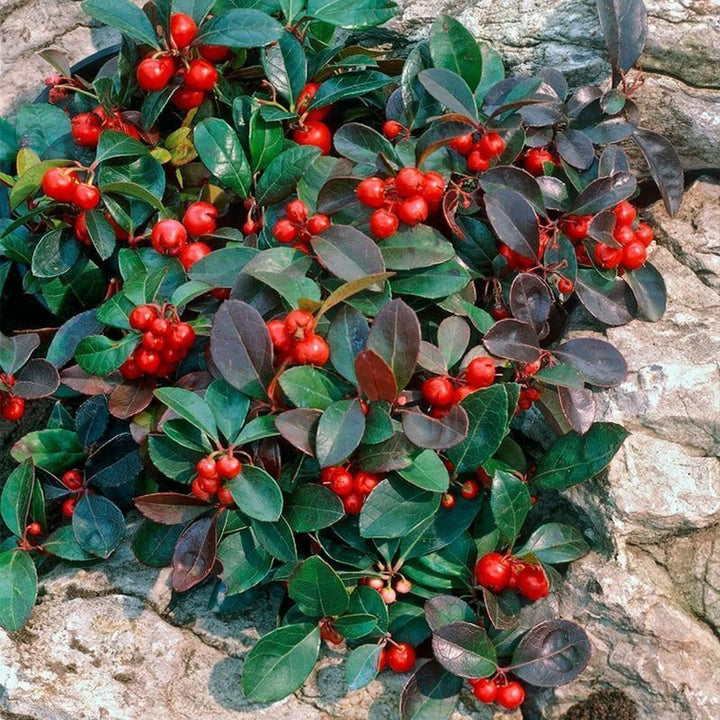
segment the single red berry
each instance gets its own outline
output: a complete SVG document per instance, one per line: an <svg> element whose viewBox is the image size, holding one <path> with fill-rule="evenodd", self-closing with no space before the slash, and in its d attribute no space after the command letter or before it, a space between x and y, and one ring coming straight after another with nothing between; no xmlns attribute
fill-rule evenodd
<svg viewBox="0 0 720 720"><path fill-rule="evenodd" d="M637 227L635 231L635 240L639 241L647 248L652 242L654 237L654 233L651 227L646 223L640 222Z"/></svg>
<svg viewBox="0 0 720 720"><path fill-rule="evenodd" d="M461 385L454 389L453 394L450 405L456 405L460 403L470 394L477 388L473 388L469 386L465 386Z"/></svg>
<svg viewBox="0 0 720 720"><path fill-rule="evenodd" d="M119 369L120 372L125 379L132 380L139 379L144 374L137 365L135 358L133 355L126 359Z"/></svg>
<svg viewBox="0 0 720 720"><path fill-rule="evenodd" d="M5 420L12 421L18 421L23 416L25 408L25 399L11 396L2 403L0 413Z"/></svg>
<svg viewBox="0 0 720 720"><path fill-rule="evenodd" d="M187 232L184 226L176 220L172 219L166 219L158 222L154 225L151 235L151 241L154 249L161 254L178 255L187 242Z"/></svg>
<svg viewBox="0 0 720 720"><path fill-rule="evenodd" d="M84 210L90 210L94 208L99 204L101 195L99 189L92 185L84 183L80 183L75 186L73 201L76 205Z"/></svg>
<svg viewBox="0 0 720 720"><path fill-rule="evenodd" d="M189 323L181 322L172 326L168 332L165 339L169 348L179 350L189 350L194 343L196 335L195 331Z"/></svg>
<svg viewBox="0 0 720 720"><path fill-rule="evenodd" d="M162 351L162 358L163 364L171 366L177 366L186 355L186 351L170 348L164 348Z"/></svg>
<svg viewBox="0 0 720 720"><path fill-rule="evenodd" d="M156 317L151 323L149 330L156 336L164 336L169 331L170 327L170 323L166 318L162 317Z"/></svg>
<svg viewBox="0 0 720 720"><path fill-rule="evenodd" d="M426 201L422 196L418 195L405 200L399 204L397 214L400 221L408 225L413 226L426 220L429 212L428 206Z"/></svg>
<svg viewBox="0 0 720 720"><path fill-rule="evenodd" d="M228 479L236 477L240 472L242 468L242 464L236 457L229 455L223 455L216 461L217 472L220 477Z"/></svg>
<svg viewBox="0 0 720 720"><path fill-rule="evenodd" d="M404 130L404 128L399 122L392 120L384 122L382 130L386 138L393 140L399 136Z"/></svg>
<svg viewBox="0 0 720 720"><path fill-rule="evenodd" d="M397 216L388 210L382 209L378 209L373 212L370 218L369 224L370 232L376 239L384 239L394 234L397 230L399 226L399 221Z"/></svg>
<svg viewBox="0 0 720 720"><path fill-rule="evenodd" d="M615 267L620 264L623 256L623 248L616 248L603 243L596 243L594 250L594 257L595 261L601 268L608 269Z"/></svg>
<svg viewBox="0 0 720 720"><path fill-rule="evenodd" d="M315 96L320 88L320 84L311 82L305 84L303 89L299 94L296 100L296 112L300 115L304 114L307 110L308 106ZM322 120L328 115L331 109L331 105L326 106L312 110L307 115L307 119L312 120Z"/></svg>
<svg viewBox="0 0 720 720"><path fill-rule="evenodd" d="M643 243L639 241L633 241L624 247L622 253L622 264L625 269L630 270L636 270L644 265L647 258L647 249Z"/></svg>
<svg viewBox="0 0 720 720"><path fill-rule="evenodd" d="M535 601L549 595L549 584L546 576L542 568L538 565L527 565L520 573L518 577L518 588L521 594L531 601Z"/></svg>
<svg viewBox="0 0 720 720"><path fill-rule="evenodd" d="M589 226L589 221L587 217L583 216L573 216L568 218L562 223L561 228L563 232L572 242L576 243L587 237Z"/></svg>
<svg viewBox="0 0 720 720"><path fill-rule="evenodd" d="M218 72L214 65L206 60L201 58L191 61L186 71L183 76L183 83L185 87L191 90L208 92L214 88L219 76Z"/></svg>
<svg viewBox="0 0 720 720"><path fill-rule="evenodd" d="M293 349L293 356L297 364L321 366L328 362L330 351L326 341L320 336L312 333L307 335L304 339L297 342Z"/></svg>
<svg viewBox="0 0 720 720"><path fill-rule="evenodd" d="M510 317L510 313L507 307L499 304L492 307L491 312L492 316L497 320L506 319Z"/></svg>
<svg viewBox="0 0 720 720"><path fill-rule="evenodd" d="M340 469L335 472L330 481L330 489L337 495L343 497L350 495L354 489L354 485L353 476L347 471L343 469Z"/></svg>
<svg viewBox="0 0 720 720"><path fill-rule="evenodd" d="M220 487L217 492L217 496L218 502L227 507L231 507L235 504L234 499L230 490L226 487Z"/></svg>
<svg viewBox="0 0 720 720"><path fill-rule="evenodd" d="M363 497L354 492L341 498L344 510L348 515L355 515L360 513L363 505Z"/></svg>
<svg viewBox="0 0 720 720"><path fill-rule="evenodd" d="M157 309L151 305L145 305L136 306L129 314L129 323L131 328L142 331L148 330L153 322L158 316Z"/></svg>
<svg viewBox="0 0 720 720"><path fill-rule="evenodd" d="M284 321L276 319L268 321L266 324L273 346L278 350L284 351L288 351L292 348L293 338L288 332Z"/></svg>
<svg viewBox="0 0 720 720"><path fill-rule="evenodd" d="M292 336L296 336L299 330L308 335L313 332L315 328L315 319L312 313L305 310L297 309L289 312L285 319L285 325L287 332Z"/></svg>
<svg viewBox="0 0 720 720"><path fill-rule="evenodd" d="M88 147L93 148L97 147L100 134L102 130L102 124L100 119L94 112L85 112L74 116L71 120L71 133L75 144L81 147Z"/></svg>
<svg viewBox="0 0 720 720"><path fill-rule="evenodd" d="M383 648L380 653L378 657L378 673L383 672L387 665L386 657L387 653L387 649Z"/></svg>
<svg viewBox="0 0 720 720"><path fill-rule="evenodd" d="M192 90L185 87L181 87L176 90L171 99L175 106L182 110L190 110L199 106L203 101L205 97L205 93L202 91Z"/></svg>
<svg viewBox="0 0 720 720"><path fill-rule="evenodd" d="M421 391L423 397L430 405L447 406L451 403L454 388L452 383L449 378L437 376L425 380L422 386Z"/></svg>
<svg viewBox="0 0 720 720"><path fill-rule="evenodd" d="M198 241L187 244L183 247L179 253L178 258L186 271L189 271L190 269L197 261L211 253L211 248L203 242Z"/></svg>
<svg viewBox="0 0 720 720"><path fill-rule="evenodd" d="M369 495L375 487L379 484L380 478L375 474L363 471L360 471L354 475L354 486L356 491L363 495Z"/></svg>
<svg viewBox="0 0 720 720"><path fill-rule="evenodd" d="M451 509L455 506L456 502L455 496L448 492L444 492L441 498L441 504L443 508L447 509Z"/></svg>
<svg viewBox="0 0 720 720"><path fill-rule="evenodd" d="M361 181L356 189L357 198L360 203L367 206L375 208L382 208L385 202L385 184L383 180L377 177L370 177Z"/></svg>
<svg viewBox="0 0 720 720"><path fill-rule="evenodd" d="M563 294L568 294L572 292L574 288L574 282L568 278L564 277L560 277L557 283L557 287L559 292Z"/></svg>
<svg viewBox="0 0 720 720"><path fill-rule="evenodd" d="M175 72L175 66L173 60L168 57L153 58L149 57L141 61L137 67L136 72L136 78L141 90L148 92L161 90L165 88L172 78Z"/></svg>
<svg viewBox="0 0 720 720"><path fill-rule="evenodd" d="M445 191L445 181L441 174L434 171L430 171L424 174L424 184L422 192L422 195L428 203L436 203L443 199Z"/></svg>
<svg viewBox="0 0 720 720"><path fill-rule="evenodd" d="M75 188L78 182L74 169L63 167L51 168L45 172L41 183L43 192L52 199L64 202L73 202L75 197Z"/></svg>
<svg viewBox="0 0 720 720"><path fill-rule="evenodd" d="M371 577L367 579L367 585L373 589L380 591L385 586L385 582L383 578L379 577Z"/></svg>
<svg viewBox="0 0 720 720"><path fill-rule="evenodd" d="M507 558L494 551L485 555L478 560L474 569L475 576L478 584L489 589L494 592L498 592L506 587L511 575L511 568L510 563Z"/></svg>
<svg viewBox="0 0 720 720"><path fill-rule="evenodd" d="M499 134L492 132L482 136L476 146L477 149L484 158L491 159L501 154L505 148L505 142Z"/></svg>
<svg viewBox="0 0 720 720"><path fill-rule="evenodd" d="M386 661L389 668L397 673L404 673L409 671L415 665L416 655L414 648L407 643L396 643L386 647Z"/></svg>
<svg viewBox="0 0 720 720"><path fill-rule="evenodd" d="M498 687L496 698L498 704L507 709L513 709L521 705L525 698L525 692L523 688L518 682L512 681L506 685Z"/></svg>
<svg viewBox="0 0 720 720"><path fill-rule="evenodd" d="M38 536L42 534L42 527L40 523L36 522L32 522L27 526L26 531L28 535L34 536Z"/></svg>
<svg viewBox="0 0 720 720"><path fill-rule="evenodd" d="M157 373L160 367L162 359L160 354L156 351L144 348L140 348L136 354L136 360L137 366L144 374L153 375Z"/></svg>
<svg viewBox="0 0 720 720"><path fill-rule="evenodd" d="M483 172L489 169L489 161L477 150L473 150L467 157L467 163L468 169L472 172Z"/></svg>
<svg viewBox="0 0 720 720"><path fill-rule="evenodd" d="M201 480L199 477L195 477L191 484L191 491L194 496L199 499L207 502L212 498L212 494L207 492L202 488L201 484Z"/></svg>
<svg viewBox="0 0 720 720"><path fill-rule="evenodd" d="M394 588L398 594L406 594L412 591L412 583L404 578L402 578L395 583Z"/></svg>
<svg viewBox="0 0 720 720"><path fill-rule="evenodd" d="M308 209L304 202L298 199L289 202L285 207L285 217L293 223L302 224L307 220L308 214Z"/></svg>
<svg viewBox="0 0 720 720"><path fill-rule="evenodd" d="M616 218L618 225L632 225L637 215L635 207L629 201L623 201L614 207L612 211Z"/></svg>
<svg viewBox="0 0 720 720"><path fill-rule="evenodd" d="M220 488L220 480L217 475L213 477L205 477L199 476L199 484L201 489L212 496L216 494Z"/></svg>
<svg viewBox="0 0 720 720"><path fill-rule="evenodd" d="M216 219L218 215L218 211L216 207L211 204L206 202L198 201L189 205L185 212L182 220L182 224L191 235L199 236L213 233L216 228Z"/></svg>
<svg viewBox="0 0 720 720"><path fill-rule="evenodd" d="M487 678L482 678L477 680L471 680L474 695L477 699L486 704L494 702L496 698L498 690L498 686L491 680Z"/></svg>
<svg viewBox="0 0 720 720"><path fill-rule="evenodd" d="M332 145L332 137L329 128L323 123L318 120L306 120L304 128L297 128L293 133L292 137L293 141L300 145L308 145L320 148L322 155L326 155L330 152Z"/></svg>
<svg viewBox="0 0 720 720"><path fill-rule="evenodd" d="M526 171L536 177L544 176L544 165L547 163L554 163L553 155L543 148L531 148L525 155L523 162L523 166Z"/></svg>
<svg viewBox="0 0 720 720"><path fill-rule="evenodd" d="M207 60L214 62L221 62L227 59L230 55L230 48L222 45L201 45L198 49L201 56Z"/></svg>
<svg viewBox="0 0 720 720"><path fill-rule="evenodd" d="M325 231L332 224L328 216L323 214L314 214L307 220L307 230L313 235L318 235Z"/></svg>
<svg viewBox="0 0 720 720"><path fill-rule="evenodd" d="M459 136L453 139L449 144L450 148L461 155L468 156L472 150L474 144L473 133Z"/></svg>
<svg viewBox="0 0 720 720"><path fill-rule="evenodd" d="M468 500L474 499L479 493L479 485L475 480L469 479L463 482L461 488L461 493L462 497Z"/></svg>
<svg viewBox="0 0 720 720"><path fill-rule="evenodd" d="M397 593L393 588L389 587L384 587L379 590L379 592L385 604L390 604L394 603L397 599Z"/></svg>
<svg viewBox="0 0 720 720"><path fill-rule="evenodd" d="M248 235L255 233L258 229L258 225L252 218L248 217L248 218L243 225L241 229L242 229L243 234Z"/></svg>
<svg viewBox="0 0 720 720"><path fill-rule="evenodd" d="M173 13L170 18L170 33L172 41L177 49L183 49L190 45L194 39L197 33L197 26L192 17L184 13Z"/></svg>
<svg viewBox="0 0 720 720"><path fill-rule="evenodd" d="M619 225L618 223L613 233L613 238L618 242L624 246L627 245L635 240L635 233L631 226L627 225Z"/></svg>
<svg viewBox="0 0 720 720"><path fill-rule="evenodd" d="M469 386L476 389L488 387L494 383L496 371L494 359L488 357L477 357L470 362L466 370L466 380Z"/></svg>
<svg viewBox="0 0 720 720"><path fill-rule="evenodd" d="M148 350L159 351L165 347L165 342L164 337L155 335L152 331L147 331L143 334L142 341L142 347Z"/></svg>
<svg viewBox="0 0 720 720"><path fill-rule="evenodd" d="M424 184L424 175L421 171L414 167L404 167L398 173L395 178L395 186L398 196L405 198L410 198L419 195L423 192Z"/></svg>
<svg viewBox="0 0 720 720"><path fill-rule="evenodd" d="M293 243L298 236L298 230L294 224L289 220L285 218L280 218L275 224L273 228L273 236L281 243L286 244Z"/></svg>
<svg viewBox="0 0 720 720"><path fill-rule="evenodd" d="M61 509L62 515L67 518L71 518L73 516L77 502L77 498L69 498L63 501Z"/></svg>

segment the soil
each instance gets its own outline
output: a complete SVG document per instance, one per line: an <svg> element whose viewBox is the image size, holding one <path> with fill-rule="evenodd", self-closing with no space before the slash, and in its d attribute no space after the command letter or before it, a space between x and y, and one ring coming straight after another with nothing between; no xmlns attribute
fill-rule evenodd
<svg viewBox="0 0 720 720"><path fill-rule="evenodd" d="M613 690L596 692L586 700L574 706L564 715L563 720L638 720L635 704L622 692Z"/></svg>

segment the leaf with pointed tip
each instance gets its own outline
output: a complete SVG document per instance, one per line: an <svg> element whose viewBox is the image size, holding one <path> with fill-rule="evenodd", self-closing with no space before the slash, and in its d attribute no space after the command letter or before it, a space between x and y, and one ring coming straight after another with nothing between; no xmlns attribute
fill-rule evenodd
<svg viewBox="0 0 720 720"><path fill-rule="evenodd" d="M614 85L620 77L620 71L627 72L634 66L644 47L647 34L647 11L643 0L596 0L599 19L612 67Z"/></svg>
<svg viewBox="0 0 720 720"><path fill-rule="evenodd" d="M163 492L137 497L134 501L134 505L143 516L156 523L167 525L178 525L190 522L206 512L211 507L208 503L193 496L172 492Z"/></svg>
<svg viewBox="0 0 720 720"><path fill-rule="evenodd" d="M172 589L176 592L184 592L199 584L211 573L216 561L217 549L217 517L213 515L199 519L186 528L180 536L176 545L172 560Z"/></svg>
<svg viewBox="0 0 720 720"><path fill-rule="evenodd" d="M608 177L601 177L591 182L576 198L572 207L572 215L594 215L604 210L610 209L634 194L637 184L635 176L627 172L618 172Z"/></svg>
<svg viewBox="0 0 720 720"><path fill-rule="evenodd" d="M468 436L469 421L467 413L463 407L455 404L443 418L434 418L416 409L411 410L403 413L402 418L403 431L411 442L421 448L430 448L436 450L444 450L453 447L461 442Z"/></svg>
<svg viewBox="0 0 720 720"><path fill-rule="evenodd" d="M571 427L576 431L582 434L588 431L594 422L596 414L596 406L594 393L590 389L582 388L558 387L558 398L562 412Z"/></svg>
<svg viewBox="0 0 720 720"><path fill-rule="evenodd" d="M497 656L494 646L483 629L474 624L463 621L455 621L434 631L432 641L433 653L438 662L447 670L460 677L473 678L489 677L497 669Z"/></svg>
<svg viewBox="0 0 720 720"><path fill-rule="evenodd" d="M421 666L411 677L403 690L400 701L400 714L401 720L448 720L456 708L462 683L462 679L451 672L446 670L434 660L430 660Z"/></svg>
<svg viewBox="0 0 720 720"><path fill-rule="evenodd" d="M126 530L125 520L121 511L113 502L103 496L86 494L76 505L72 518L72 527L76 540L83 550L97 557L108 558L123 540Z"/></svg>
<svg viewBox="0 0 720 720"><path fill-rule="evenodd" d="M541 351L537 334L533 326L520 320L510 319L505 319L497 322L488 330L483 339L483 343L493 355L524 363L531 363L540 358Z"/></svg>
<svg viewBox="0 0 720 720"><path fill-rule="evenodd" d="M647 262L635 271L626 272L623 276L624 281L629 285L638 307L639 315L650 322L656 322L662 318L666 308L667 296L665 282L659 271L651 264Z"/></svg>
<svg viewBox="0 0 720 720"><path fill-rule="evenodd" d="M22 628L32 612L37 594L37 571L29 553L18 549L13 549L0 553L0 627L10 632L16 631Z"/></svg>
<svg viewBox="0 0 720 720"><path fill-rule="evenodd" d="M627 364L621 353L608 342L595 338L576 338L565 342L554 349L553 353L557 359L573 366L580 372L588 383L601 387L614 387L622 383L627 375Z"/></svg>
<svg viewBox="0 0 720 720"><path fill-rule="evenodd" d="M521 531L524 522L532 506L530 493L526 484L517 476L508 472L497 470L494 475L491 492L490 502L495 523L504 538L512 545Z"/></svg>
<svg viewBox="0 0 720 720"><path fill-rule="evenodd" d="M484 199L485 207L488 218L496 234L503 243L522 256L537 259L539 246L539 239L538 218L532 206L521 194L513 190L498 188L486 193Z"/></svg>

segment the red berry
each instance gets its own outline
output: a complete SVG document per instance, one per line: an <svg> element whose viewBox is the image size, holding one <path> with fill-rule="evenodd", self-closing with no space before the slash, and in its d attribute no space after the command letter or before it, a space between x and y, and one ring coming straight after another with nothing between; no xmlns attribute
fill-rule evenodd
<svg viewBox="0 0 720 720"><path fill-rule="evenodd" d="M356 192L359 202L364 205L375 208L382 208L385 202L385 184L382 179L375 177L363 179L356 188Z"/></svg>
<svg viewBox="0 0 720 720"><path fill-rule="evenodd" d="M331 226L331 222L327 215L321 214L315 214L308 219L307 224L307 230L313 235L318 235Z"/></svg>
<svg viewBox="0 0 720 720"><path fill-rule="evenodd" d="M77 502L77 498L67 498L62 504L61 511L63 516L67 518L71 518L73 516Z"/></svg>
<svg viewBox="0 0 720 720"><path fill-rule="evenodd" d="M544 164L554 162L553 156L548 151L543 148L531 148L526 154L523 160L523 167L527 172L536 177L544 176Z"/></svg>
<svg viewBox="0 0 720 720"><path fill-rule="evenodd" d="M222 45L201 45L198 49L201 56L204 58L213 62L221 62L228 58L230 54L230 48Z"/></svg>
<svg viewBox="0 0 720 720"><path fill-rule="evenodd" d="M136 70L136 77L141 90L146 91L158 91L164 89L168 84L172 78L175 72L175 64L171 57L165 57L155 58L149 57L141 61Z"/></svg>
<svg viewBox="0 0 720 720"><path fill-rule="evenodd" d="M179 364L182 359L186 356L186 351L169 348L164 348L162 352L162 356L163 364L170 366L175 366Z"/></svg>
<svg viewBox="0 0 720 720"><path fill-rule="evenodd" d="M217 472L220 477L228 479L236 477L240 472L242 468L242 464L236 457L229 455L224 455L216 461Z"/></svg>
<svg viewBox="0 0 720 720"><path fill-rule="evenodd" d="M456 502L455 496L448 492L444 492L441 498L441 504L443 508L447 509L451 509L455 506Z"/></svg>
<svg viewBox="0 0 720 720"><path fill-rule="evenodd" d="M499 592L507 586L511 573L511 567L507 558L495 552L491 552L479 559L474 568L475 576L478 584L489 589L494 592Z"/></svg>
<svg viewBox="0 0 720 720"><path fill-rule="evenodd" d="M287 244L294 242L298 235L298 230L294 224L289 220L285 218L280 218L275 224L273 228L273 235L280 243Z"/></svg>
<svg viewBox="0 0 720 720"><path fill-rule="evenodd" d="M338 469L333 475L330 481L330 489L337 495L342 497L350 495L353 491L354 487L354 483L352 475L344 469Z"/></svg>
<svg viewBox="0 0 720 720"><path fill-rule="evenodd" d="M179 253L178 258L186 271L189 271L190 269L197 261L211 253L211 248L203 242L198 241L196 242L190 243L183 247Z"/></svg>
<svg viewBox="0 0 720 720"><path fill-rule="evenodd" d="M491 309L491 313L496 320L506 319L510 317L510 313L507 307L503 305L496 305Z"/></svg>
<svg viewBox="0 0 720 720"><path fill-rule="evenodd" d="M630 225L618 225L613 232L613 238L622 245L626 245L632 242L635 238L635 233Z"/></svg>
<svg viewBox="0 0 720 720"><path fill-rule="evenodd" d="M367 579L367 585L372 588L379 591L385 586L385 582L382 578L378 577L371 577Z"/></svg>
<svg viewBox="0 0 720 720"><path fill-rule="evenodd" d="M332 139L330 131L326 125L318 120L306 120L304 128L299 128L294 131L292 137L293 141L300 145L310 145L320 148L322 155L326 155L330 152L332 145Z"/></svg>
<svg viewBox="0 0 720 720"><path fill-rule="evenodd" d="M302 224L307 220L308 214L308 209L304 202L298 199L289 202L285 207L285 217L293 223Z"/></svg>
<svg viewBox="0 0 720 720"><path fill-rule="evenodd" d="M45 172L41 183L43 192L52 199L65 202L73 202L75 197L75 187L78 181L75 171L70 168L62 167L60 168L51 168Z"/></svg>
<svg viewBox="0 0 720 720"><path fill-rule="evenodd" d="M395 583L395 589L397 593L402 594L406 594L412 591L412 583L406 579L402 578Z"/></svg>
<svg viewBox="0 0 720 720"><path fill-rule="evenodd" d="M134 308L129 315L129 323L131 328L142 331L148 330L153 322L158 316L157 309L150 305L141 305Z"/></svg>
<svg viewBox="0 0 720 720"><path fill-rule="evenodd" d="M296 336L299 330L307 334L312 333L315 328L315 318L309 311L297 309L289 312L285 319L285 327L287 331L291 336Z"/></svg>
<svg viewBox="0 0 720 720"><path fill-rule="evenodd" d="M2 406L1 414L4 419L10 421L18 421L23 416L25 407L25 401L23 398L15 397L10 397Z"/></svg>
<svg viewBox="0 0 720 720"><path fill-rule="evenodd" d="M390 120L384 123L382 130L385 137L391 140L395 139L403 132L404 128L398 121Z"/></svg>
<svg viewBox="0 0 720 720"><path fill-rule="evenodd" d="M428 203L436 203L443 199L445 191L445 182L442 175L434 171L430 171L424 174L424 186L422 191L422 195Z"/></svg>
<svg viewBox="0 0 720 720"><path fill-rule="evenodd" d="M601 268L608 269L615 267L620 264L623 256L623 248L616 248L603 243L596 243L594 250L594 257L595 261Z"/></svg>
<svg viewBox="0 0 720 720"><path fill-rule="evenodd" d="M156 317L152 322L150 326L150 330L154 335L162 337L167 333L170 328L170 323L166 318L162 317Z"/></svg>
<svg viewBox="0 0 720 720"><path fill-rule="evenodd" d="M230 490L225 487L220 487L217 492L217 498L219 502L223 505L227 507L231 507L235 504L234 499Z"/></svg>
<svg viewBox="0 0 720 720"><path fill-rule="evenodd" d="M152 230L151 236L151 240L153 247L158 253L176 256L186 244L187 240L187 232L184 226L176 220L172 219L165 219L156 223Z"/></svg>
<svg viewBox="0 0 720 720"><path fill-rule="evenodd" d="M498 690L498 686L491 680L487 678L482 678L477 680L471 681L474 696L482 702L488 704L494 702L496 698Z"/></svg>
<svg viewBox="0 0 720 720"><path fill-rule="evenodd" d="M450 148L461 155L468 156L472 150L474 144L473 133L459 136L453 139L449 144Z"/></svg>
<svg viewBox="0 0 720 720"><path fill-rule="evenodd" d="M641 241L633 241L624 247L622 253L622 264L624 268L631 271L640 268L645 262L647 258L647 248Z"/></svg>
<svg viewBox="0 0 720 720"><path fill-rule="evenodd" d="M535 601L549 595L549 584L546 576L542 568L538 565L527 565L520 573L518 577L518 588L521 594L530 600Z"/></svg>
<svg viewBox="0 0 720 720"><path fill-rule="evenodd" d="M462 497L468 500L474 499L479 493L479 484L474 480L470 479L463 482L461 488L461 493Z"/></svg>
<svg viewBox="0 0 720 720"><path fill-rule="evenodd" d="M212 496L216 494L220 488L220 479L216 476L212 477L199 477L199 484L201 489L205 492Z"/></svg>
<svg viewBox="0 0 720 720"><path fill-rule="evenodd" d="M501 154L505 148L505 143L501 136L494 132L483 135L477 144L477 149L484 157L489 159L497 156Z"/></svg>
<svg viewBox="0 0 720 720"><path fill-rule="evenodd" d="M568 217L567 220L563 222L561 228L563 232L572 242L576 243L584 239L587 235L589 227L589 221L587 217L581 216Z"/></svg>
<svg viewBox="0 0 720 720"><path fill-rule="evenodd" d="M342 497L342 503L345 512L350 515L355 515L360 513L363 505L363 497L354 492Z"/></svg>
<svg viewBox="0 0 720 720"><path fill-rule="evenodd" d="M36 522L32 522L27 526L26 531L28 535L34 536L38 536L42 534L42 527L40 523Z"/></svg>
<svg viewBox="0 0 720 720"><path fill-rule="evenodd" d="M183 76L183 83L186 88L196 91L211 91L214 87L218 79L218 72L213 64L204 59L192 60Z"/></svg>
<svg viewBox="0 0 720 720"><path fill-rule="evenodd" d="M439 406L447 406L451 403L454 388L452 383L449 378L436 376L428 379L422 384L421 392L423 397L429 404Z"/></svg>
<svg viewBox="0 0 720 720"><path fill-rule="evenodd" d="M120 367L119 370L123 377L128 380L133 380L138 379L143 376L143 372L138 367L134 356L130 356Z"/></svg>
<svg viewBox="0 0 720 720"><path fill-rule="evenodd" d="M635 208L629 201L621 201L612 211L615 215L618 225L630 225L634 222L637 213Z"/></svg>
<svg viewBox="0 0 720 720"><path fill-rule="evenodd" d="M317 93L321 85L313 82L308 82L304 87L296 99L296 112L300 115L305 113L310 103ZM311 120L321 120L331 111L331 106L328 105L321 108L315 109L308 113L307 118Z"/></svg>
<svg viewBox="0 0 720 720"><path fill-rule="evenodd" d="M639 241L647 248L652 242L654 237L654 233L651 227L646 223L640 222L637 227L635 231L635 240Z"/></svg>
<svg viewBox="0 0 720 720"><path fill-rule="evenodd" d="M557 285L558 291L563 294L568 294L572 292L574 288L574 282L568 278L562 277L558 280Z"/></svg>
<svg viewBox="0 0 720 720"><path fill-rule="evenodd" d="M397 212L399 220L408 225L413 226L426 220L428 215L429 209L426 201L422 196L417 195L400 203Z"/></svg>
<svg viewBox="0 0 720 720"><path fill-rule="evenodd" d="M252 219L248 217L248 218L241 228L243 233L247 236L256 232L258 228L258 224Z"/></svg>
<svg viewBox="0 0 720 720"><path fill-rule="evenodd" d="M99 204L101 195L99 189L90 184L80 183L75 187L73 200L75 204L84 210L90 210L94 208Z"/></svg>
<svg viewBox="0 0 720 720"><path fill-rule="evenodd" d="M397 600L397 596L396 592L393 588L389 587L384 587L379 590L379 592L384 602L389 605L393 603Z"/></svg>
<svg viewBox="0 0 720 720"><path fill-rule="evenodd" d="M513 709L521 705L525 698L525 692L522 686L517 682L512 681L503 686L498 687L496 698L497 703L507 709Z"/></svg>
<svg viewBox="0 0 720 720"><path fill-rule="evenodd" d="M171 38L175 46L179 49L185 48L191 44L197 33L197 26L192 17L184 13L173 13L170 18L170 32Z"/></svg>
<svg viewBox="0 0 720 720"><path fill-rule="evenodd" d="M136 359L137 367L141 370L143 374L147 374L152 375L157 373L160 368L162 359L160 355L157 351L140 348L136 354Z"/></svg>
<svg viewBox="0 0 720 720"><path fill-rule="evenodd" d="M414 167L405 167L400 170L395 178L395 186L398 196L408 198L421 194L424 186L424 175L421 171Z"/></svg>
<svg viewBox="0 0 720 720"><path fill-rule="evenodd" d="M476 389L468 386L459 386L455 388L451 402L451 405L459 404L463 400Z"/></svg>
<svg viewBox="0 0 720 720"><path fill-rule="evenodd" d="M354 476L354 487L357 492L363 495L368 495L379 484L380 480L378 476L372 473L361 471Z"/></svg>
<svg viewBox="0 0 720 720"><path fill-rule="evenodd" d="M478 150L474 150L467 156L467 165L469 170L473 172L485 172L489 167L489 162Z"/></svg>
<svg viewBox="0 0 720 720"><path fill-rule="evenodd" d="M191 204L186 210L182 220L182 224L190 234L198 236L214 233L216 227L216 220L218 213L217 208L211 204L206 202L199 201Z"/></svg>
<svg viewBox="0 0 720 720"><path fill-rule="evenodd" d="M183 87L181 87L176 90L171 99L175 106L182 110L190 110L199 106L203 101L206 94L202 91L198 91Z"/></svg>
<svg viewBox="0 0 720 720"><path fill-rule="evenodd" d="M172 349L181 350L189 350L194 343L196 334L192 326L188 323L184 322L180 322L171 327L165 339L168 347Z"/></svg>
<svg viewBox="0 0 720 720"><path fill-rule="evenodd" d="M102 123L99 117L94 112L85 112L74 116L71 120L71 132L75 144L81 147L86 147L95 148L98 143L100 134L102 130Z"/></svg>
<svg viewBox="0 0 720 720"><path fill-rule="evenodd" d="M293 357L298 364L322 366L328 361L330 355L330 351L326 341L321 336L314 334L308 334L304 339L297 342L293 349Z"/></svg>
<svg viewBox="0 0 720 720"><path fill-rule="evenodd" d="M292 337L288 332L284 322L280 320L276 319L266 323L273 346L277 349L283 351L289 351L292 345Z"/></svg>
<svg viewBox="0 0 720 720"><path fill-rule="evenodd" d="M488 387L494 383L496 370L494 360L489 357L477 357L470 362L466 370L466 380L469 386L475 389Z"/></svg>
<svg viewBox="0 0 720 720"><path fill-rule="evenodd" d="M142 341L142 347L149 350L158 351L162 350L165 346L165 341L163 337L156 335L150 331L148 331L143 334Z"/></svg>
<svg viewBox="0 0 720 720"><path fill-rule="evenodd" d="M396 643L386 648L386 662L388 667L397 673L404 673L409 671L415 665L416 655L414 648L407 643Z"/></svg>
<svg viewBox="0 0 720 720"><path fill-rule="evenodd" d="M384 239L394 234L397 230L399 226L399 221L397 216L388 210L382 209L378 209L372 213L369 223L370 232L376 239Z"/></svg>
<svg viewBox="0 0 720 720"><path fill-rule="evenodd" d="M212 494L207 492L202 488L201 484L201 480L199 477L195 477L191 484L191 490L194 496L199 499L204 501L208 501L212 498Z"/></svg>

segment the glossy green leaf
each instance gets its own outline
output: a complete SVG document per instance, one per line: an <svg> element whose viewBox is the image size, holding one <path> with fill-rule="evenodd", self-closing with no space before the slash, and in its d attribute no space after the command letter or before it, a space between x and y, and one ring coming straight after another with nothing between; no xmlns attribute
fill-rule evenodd
<svg viewBox="0 0 720 720"><path fill-rule="evenodd" d="M349 600L348 593L342 581L335 571L321 558L315 555L300 563L291 575L288 586L288 594L297 604L300 610L306 615L312 617L319 617L340 615L347 609Z"/></svg>
<svg viewBox="0 0 720 720"><path fill-rule="evenodd" d="M251 518L267 522L273 522L278 520L282 512L283 506L283 495L276 481L266 472L260 468L248 464L244 464L240 473L229 481L226 484L240 510Z"/></svg>
<svg viewBox="0 0 720 720"><path fill-rule="evenodd" d="M86 494L77 504L72 519L72 527L76 540L83 550L97 557L108 558L124 538L126 529L124 516L118 507L112 502L103 496Z"/></svg>
<svg viewBox="0 0 720 720"><path fill-rule="evenodd" d="M0 553L0 627L11 632L20 630L29 617L33 609L37 593L37 570L28 552L15 549Z"/></svg>
<svg viewBox="0 0 720 720"><path fill-rule="evenodd" d="M206 118L195 127L194 134L194 143L202 162L217 179L233 191L242 199L248 196L252 178L250 166L237 135L227 122L218 118Z"/></svg>

